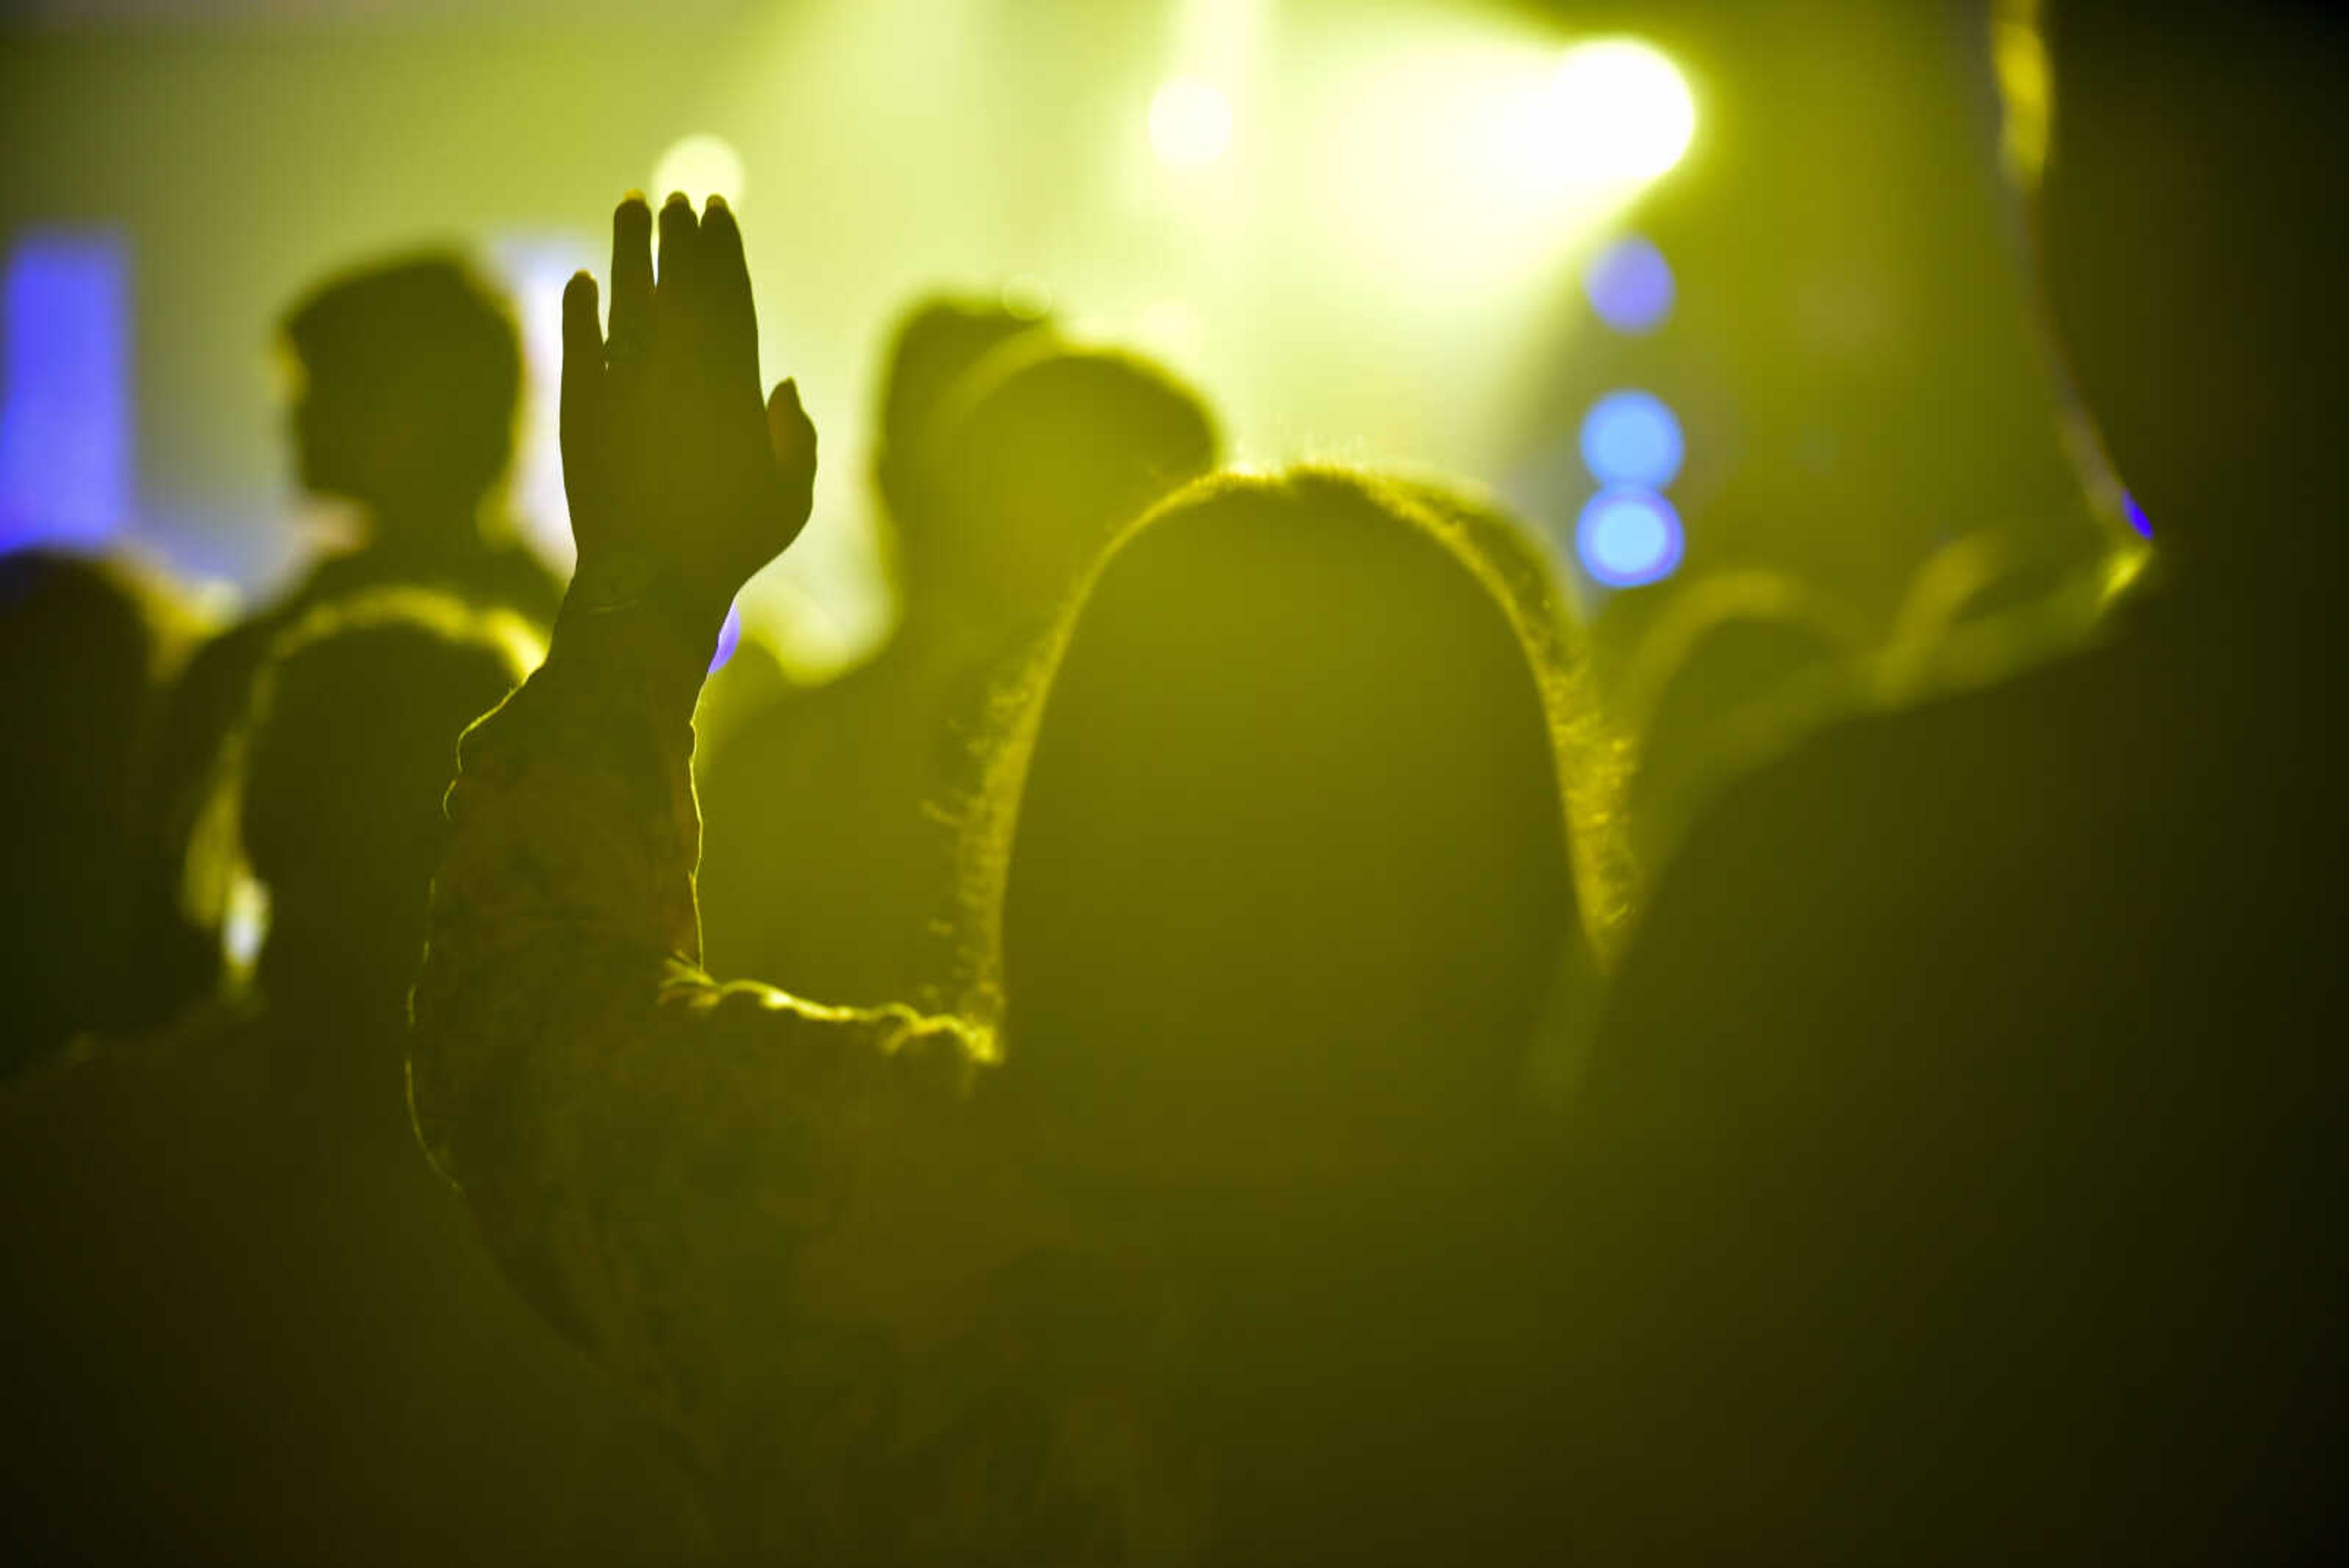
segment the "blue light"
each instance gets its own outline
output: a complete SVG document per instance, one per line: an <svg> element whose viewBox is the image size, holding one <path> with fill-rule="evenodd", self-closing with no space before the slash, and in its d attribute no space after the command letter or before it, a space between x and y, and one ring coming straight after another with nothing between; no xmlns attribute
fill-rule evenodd
<svg viewBox="0 0 2349 1568"><path fill-rule="evenodd" d="M2122 498L2122 507L2125 519L2132 529L2143 538L2150 540L2155 536L2149 519L2133 495L2124 492Z"/></svg>
<svg viewBox="0 0 2349 1568"><path fill-rule="evenodd" d="M1641 391L1617 391L1601 398L1586 417L1581 429L1580 446L1584 461L1592 476L1603 485L1632 484L1660 489L1670 484L1681 470L1684 453L1683 438L1677 417L1660 399Z"/></svg>
<svg viewBox="0 0 2349 1568"><path fill-rule="evenodd" d="M1577 554L1586 572L1596 581L1611 588L1647 586L1670 576L1681 563L1684 546L1683 530L1676 511L1662 496L1637 487L1627 486L1602 491L1585 506L1578 521L1575 537Z"/></svg>
<svg viewBox="0 0 2349 1568"><path fill-rule="evenodd" d="M11 249L0 294L0 549L47 541L98 545L130 519L133 485L129 348L129 263L125 243L109 233L54 230L26 233Z"/></svg>
<svg viewBox="0 0 2349 1568"><path fill-rule="evenodd" d="M742 619L738 603L731 605L720 628L714 653L708 673L714 675L729 662L739 648L743 633Z"/></svg>
<svg viewBox="0 0 2349 1568"><path fill-rule="evenodd" d="M1643 238L1630 236L1612 244L1591 262L1584 275L1585 290L1595 311L1609 327L1628 335L1643 335L1656 330L1670 317L1677 291L1671 268L1657 247Z"/></svg>

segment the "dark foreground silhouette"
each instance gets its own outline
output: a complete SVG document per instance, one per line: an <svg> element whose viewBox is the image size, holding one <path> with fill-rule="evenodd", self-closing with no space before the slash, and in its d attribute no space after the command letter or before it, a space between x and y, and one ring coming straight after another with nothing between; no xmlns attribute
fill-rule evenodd
<svg viewBox="0 0 2349 1568"><path fill-rule="evenodd" d="M2166 569L2110 622L2099 647L1996 685L1829 732L1727 794L1666 878L1620 979L1580 1113L1577 1170L1560 1209L1594 1268L1570 1314L1593 1542L1609 1558L1973 1561L2012 1553L2139 1562L2318 1560L2338 1550L2343 1276L2332 1214L2340 1186L2344 1061L2320 995L2337 963L2331 903L2344 870L2323 713L2338 663L2336 531L2324 437L2341 317L2316 234L2340 199L2292 150L2338 143L2342 41L2312 6L2205 6L2191 23L2083 3L2054 9L2060 129L2039 213L2055 307L2083 381L2160 541Z"/></svg>
<svg viewBox="0 0 2349 1568"><path fill-rule="evenodd" d="M21 915L0 967L9 1018L0 1039L0 1081L46 1058L82 1031L127 1027L150 1015L152 992L184 987L186 974L208 972L200 938L183 934L177 946L160 940L176 909L167 893L177 889L140 829L152 809L146 781L163 688L183 661L201 628L166 586L121 563L39 549L0 556L0 752L1 805L12 905Z"/></svg>
<svg viewBox="0 0 2349 1568"><path fill-rule="evenodd" d="M421 939L426 880L441 834L437 802L460 725L522 678L531 639L427 596L369 598L306 618L265 670L257 718L239 740L233 801L244 857L272 897L272 924L250 992L204 1007L156 1036L92 1044L0 1097L0 1232L9 1237L0 1376L15 1434L0 1531L14 1561L360 1563L676 1561L694 1543L691 1508L649 1428L505 1288L461 1205L415 1146L403 1077L404 993Z"/></svg>

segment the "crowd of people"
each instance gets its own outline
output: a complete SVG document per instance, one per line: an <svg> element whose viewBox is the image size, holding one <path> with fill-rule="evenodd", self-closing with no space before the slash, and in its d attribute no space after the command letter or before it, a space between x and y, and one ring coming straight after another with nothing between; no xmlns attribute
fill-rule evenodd
<svg viewBox="0 0 2349 1568"><path fill-rule="evenodd" d="M357 504L366 535L235 626L207 628L170 584L121 562L33 550L0 558L9 847L19 888L0 1116L1 1400L14 1437L0 1532L18 1562L1103 1563L2323 1559L2340 1540L2329 1460L2343 1433L2342 1060L2322 997L2341 846L2323 761L2333 621L2333 208L2342 35L2296 0L2177 10L2065 0L2046 12L2059 112L2030 225L2064 362L2159 539L2149 566L2041 593L1976 541L1929 568L1889 642L1795 581L1748 572L1688 591L1612 683L1593 679L1569 601L1531 531L1477 487L1343 465L1234 471L1206 393L1150 360L975 298L924 300L891 337L870 481L891 538L902 625L870 663L695 729L729 606L810 520L818 437L792 380L764 387L741 226L723 200L619 202L605 286L581 273L563 297L562 451L578 566L560 584L499 517L523 369L511 314L460 258L409 255L331 277L285 317L301 483Z"/></svg>

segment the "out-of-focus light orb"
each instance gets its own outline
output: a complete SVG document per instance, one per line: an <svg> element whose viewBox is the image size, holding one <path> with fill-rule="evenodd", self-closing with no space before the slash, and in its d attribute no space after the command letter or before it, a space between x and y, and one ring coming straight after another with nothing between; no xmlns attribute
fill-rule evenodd
<svg viewBox="0 0 2349 1568"><path fill-rule="evenodd" d="M1587 469L1603 485L1639 485L1657 490L1668 486L1679 474L1684 456L1684 441L1678 419L1665 403L1648 392L1622 389L1601 398L1587 414L1580 431L1580 448Z"/></svg>
<svg viewBox="0 0 2349 1568"><path fill-rule="evenodd" d="M1661 251L1645 238L1631 236L1614 242L1591 261L1584 275L1585 291L1596 313L1611 328L1629 335L1643 335L1656 330L1669 318L1677 295L1673 272Z"/></svg>
<svg viewBox="0 0 2349 1568"><path fill-rule="evenodd" d="M1638 487L1625 486L1602 491L1586 504L1578 521L1575 535L1576 553L1586 573L1599 585L1619 588L1646 586L1668 578L1680 566L1685 543L1679 514L1662 496Z"/></svg>
<svg viewBox="0 0 2349 1568"><path fill-rule="evenodd" d="M1669 58L1647 44L1625 37L1582 43L1568 50L1551 85L1543 119L1547 155L1557 162L1560 175L1575 182L1603 183L1652 180L1670 171L1682 160L1693 137L1696 122L1695 102L1684 77Z"/></svg>
<svg viewBox="0 0 2349 1568"><path fill-rule="evenodd" d="M739 600L730 606L720 629L708 673L714 674L725 667L739 649L743 634L743 621Z"/></svg>
<svg viewBox="0 0 2349 1568"><path fill-rule="evenodd" d="M270 928L270 900L267 888L244 872L234 875L227 890L221 928L222 952L231 971L239 977L249 975L255 966Z"/></svg>
<svg viewBox="0 0 2349 1568"><path fill-rule="evenodd" d="M1186 77L1168 82L1155 95L1149 109L1148 130L1153 151L1163 164L1177 170L1198 169L1216 162L1229 151L1234 133L1234 112L1228 97L1212 83Z"/></svg>
<svg viewBox="0 0 2349 1568"><path fill-rule="evenodd" d="M2143 538L2150 541L2154 536L2154 530L2149 519L2133 495L2124 492L2121 498L2123 515L2131 529Z"/></svg>
<svg viewBox="0 0 2349 1568"><path fill-rule="evenodd" d="M745 190L744 165L740 155L730 143L712 134L693 134L679 140L658 161L647 194L657 210L670 192L682 192L698 206L710 195L721 196L730 204L740 206Z"/></svg>

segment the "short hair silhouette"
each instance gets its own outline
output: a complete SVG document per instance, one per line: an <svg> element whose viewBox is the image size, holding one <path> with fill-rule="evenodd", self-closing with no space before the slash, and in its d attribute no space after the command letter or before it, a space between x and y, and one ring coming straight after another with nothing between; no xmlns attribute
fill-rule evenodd
<svg viewBox="0 0 2349 1568"><path fill-rule="evenodd" d="M473 611L448 597L418 589L388 589L314 611L280 638L257 684L251 716L228 771L239 844L249 871L270 893L272 921L263 957L263 983L353 982L403 987L419 947L427 891L445 829L439 805L453 774L460 733L522 681L541 654L533 631L511 613ZM334 972L296 975L290 966Z"/></svg>
<svg viewBox="0 0 2349 1568"><path fill-rule="evenodd" d="M399 523L471 524L474 505L502 478L512 459L523 372L519 333L508 303L471 265L454 254L427 254L358 266L331 277L300 300L283 320L283 336L301 375L294 428L304 484L316 493L349 497Z"/></svg>
<svg viewBox="0 0 2349 1568"><path fill-rule="evenodd" d="M936 1001L955 988L963 956L956 919L962 816L977 790L974 741L991 728L996 690L1013 679L1091 566L1121 529L1170 490L1212 467L1218 451L1215 425L1199 395L1147 361L1110 350L1072 348L1042 333L1007 340L970 369L929 420L914 485L925 521L905 539L907 587L898 634L871 662L821 689L782 701L717 747L703 777L708 850L700 890L713 961L730 971L767 973L805 993L842 1002Z"/></svg>
<svg viewBox="0 0 2349 1568"><path fill-rule="evenodd" d="M913 455L922 443L932 416L962 378L990 351L1007 342L1031 336L1050 337L1053 328L1045 317L974 297L945 295L922 299L901 317L891 336L876 424L879 433L874 459L874 479L899 527L919 527L918 505L905 487Z"/></svg>
<svg viewBox="0 0 2349 1568"><path fill-rule="evenodd" d="M1152 360L1114 348L1070 346L1040 334L1008 339L974 363L934 411L906 482L920 522L903 539L908 577L921 594L986 608L991 619L1013 623L1053 611L1118 529L1180 484L1214 468L1221 453L1221 434L1202 394Z"/></svg>

